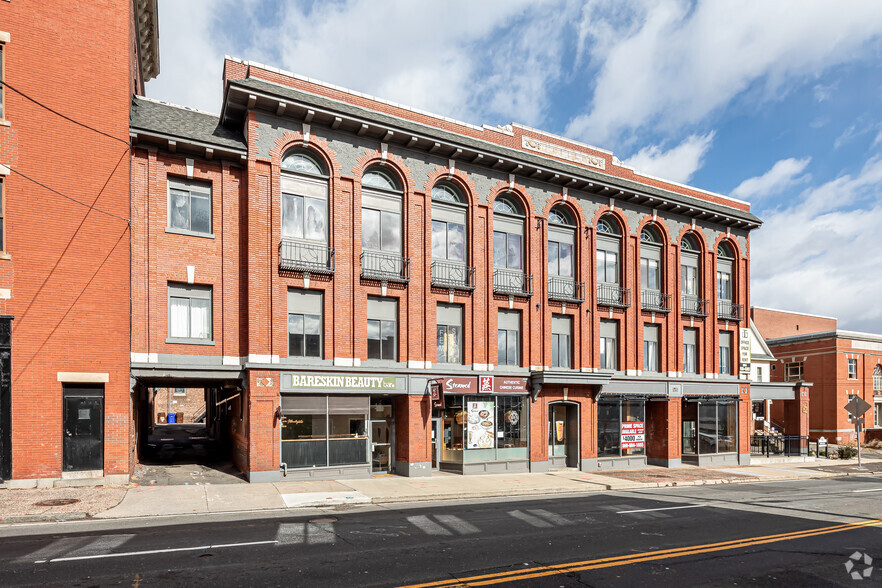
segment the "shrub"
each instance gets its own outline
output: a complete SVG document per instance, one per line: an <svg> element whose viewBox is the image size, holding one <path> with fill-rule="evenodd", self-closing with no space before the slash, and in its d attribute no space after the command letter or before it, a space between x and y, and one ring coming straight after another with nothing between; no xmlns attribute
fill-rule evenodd
<svg viewBox="0 0 882 588"><path fill-rule="evenodd" d="M851 459L857 456L858 452L857 447L850 445L840 445L837 450L839 459Z"/></svg>

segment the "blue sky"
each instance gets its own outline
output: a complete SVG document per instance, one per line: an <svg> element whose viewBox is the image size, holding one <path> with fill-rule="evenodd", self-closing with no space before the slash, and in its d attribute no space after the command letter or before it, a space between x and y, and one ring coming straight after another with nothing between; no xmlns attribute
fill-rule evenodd
<svg viewBox="0 0 882 588"><path fill-rule="evenodd" d="M146 86L150 97L214 112L220 110L222 61L225 54L253 60L472 123L495 125L517 122L607 149L640 171L746 200L766 224L752 235L752 304L838 317L840 328L882 333L882 61L882 1L755 1L619 0L577 2L524 0L438 1L420 0L357 0L310 2L160 0L161 75Z"/></svg>

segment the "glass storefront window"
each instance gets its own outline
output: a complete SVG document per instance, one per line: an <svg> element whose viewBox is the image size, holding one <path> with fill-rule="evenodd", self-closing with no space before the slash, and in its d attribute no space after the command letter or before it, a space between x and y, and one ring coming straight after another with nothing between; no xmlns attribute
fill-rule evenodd
<svg viewBox="0 0 882 588"><path fill-rule="evenodd" d="M318 467L368 464L368 450L369 442L366 425L368 420L369 398L365 396L305 396L283 397L282 433L282 461L290 468Z"/></svg>
<svg viewBox="0 0 882 588"><path fill-rule="evenodd" d="M598 457L641 456L645 454L645 401L641 399L617 399L598 402L598 418L597 422L598 440Z"/></svg>
<svg viewBox="0 0 882 588"><path fill-rule="evenodd" d="M529 418L525 397L515 396L471 396L445 395L445 408L442 414L442 461L455 462L470 462L528 458Z"/></svg>
<svg viewBox="0 0 882 588"><path fill-rule="evenodd" d="M683 409L683 454L707 454L735 452L737 448L736 444L737 436L737 404L733 401L720 401L713 400L699 402L684 402Z"/></svg>

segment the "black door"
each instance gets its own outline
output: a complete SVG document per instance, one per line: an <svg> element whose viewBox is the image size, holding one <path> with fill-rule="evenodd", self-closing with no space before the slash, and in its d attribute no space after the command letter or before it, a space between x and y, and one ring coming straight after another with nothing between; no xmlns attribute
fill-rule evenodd
<svg viewBox="0 0 882 588"><path fill-rule="evenodd" d="M0 316L0 481L10 478L12 469L11 430L11 326L12 316Z"/></svg>
<svg viewBox="0 0 882 588"><path fill-rule="evenodd" d="M103 387L91 388L66 388L63 397L64 406L63 425L63 471L103 470L103 423L104 419L103 400Z"/></svg>

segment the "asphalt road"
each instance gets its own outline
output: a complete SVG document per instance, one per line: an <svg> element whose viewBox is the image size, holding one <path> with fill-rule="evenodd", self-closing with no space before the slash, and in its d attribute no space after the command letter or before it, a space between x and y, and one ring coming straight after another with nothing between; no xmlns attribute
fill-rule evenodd
<svg viewBox="0 0 882 588"><path fill-rule="evenodd" d="M584 586L877 585L882 584L882 527L872 524L882 517L882 478L871 476L780 483L724 485L600 493L563 497L472 502L460 501L306 511L293 517L290 512L245 516L226 516L78 522L0 527L0 585L83 586L396 586L422 584L433 586ZM844 565L856 551L873 558L874 570L857 585ZM850 568L860 574L869 567L863 555Z"/></svg>

